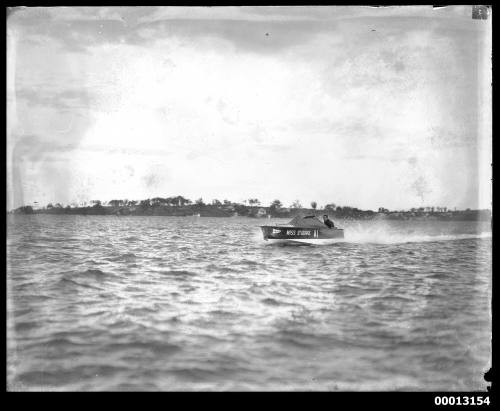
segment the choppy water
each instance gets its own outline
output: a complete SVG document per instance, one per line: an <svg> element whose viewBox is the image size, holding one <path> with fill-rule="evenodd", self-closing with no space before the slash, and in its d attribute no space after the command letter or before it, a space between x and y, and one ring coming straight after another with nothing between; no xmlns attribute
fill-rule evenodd
<svg viewBox="0 0 500 411"><path fill-rule="evenodd" d="M338 222L346 228L345 242L327 246L286 247L265 244L257 226L271 221L240 218L210 218L70 216L8 216L7 260L8 326L8 389L13 390L486 390L483 374L491 364L491 234L489 225L472 222Z"/></svg>

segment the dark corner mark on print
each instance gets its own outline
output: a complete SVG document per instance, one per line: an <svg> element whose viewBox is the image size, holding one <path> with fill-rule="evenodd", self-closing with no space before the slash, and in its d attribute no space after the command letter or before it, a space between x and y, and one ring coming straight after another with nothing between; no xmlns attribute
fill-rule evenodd
<svg viewBox="0 0 500 411"><path fill-rule="evenodd" d="M490 6L484 5L473 5L472 8L472 19L481 19L486 20L488 19L489 11Z"/></svg>
<svg viewBox="0 0 500 411"><path fill-rule="evenodd" d="M493 368L491 367L484 375L484 380L491 384L487 386L487 391L492 391L494 380Z"/></svg>

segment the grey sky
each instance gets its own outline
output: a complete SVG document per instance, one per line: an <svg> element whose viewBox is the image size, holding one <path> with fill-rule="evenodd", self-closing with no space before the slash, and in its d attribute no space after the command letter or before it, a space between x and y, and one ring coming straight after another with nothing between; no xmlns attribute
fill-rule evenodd
<svg viewBox="0 0 500 411"><path fill-rule="evenodd" d="M177 7L15 8L7 22L8 80L8 208L30 203L71 202L118 198L137 199L180 194L192 198L241 200L256 197L266 204L277 197L287 204L298 198L304 205L313 200L367 208L404 208L418 206L490 207L491 111L491 20L472 20L470 5L434 9L428 6L379 8L361 7L252 7L186 8Z"/></svg>

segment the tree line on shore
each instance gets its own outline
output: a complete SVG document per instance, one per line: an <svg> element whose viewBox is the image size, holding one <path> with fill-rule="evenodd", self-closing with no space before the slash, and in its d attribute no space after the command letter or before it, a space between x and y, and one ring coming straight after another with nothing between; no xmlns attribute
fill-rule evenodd
<svg viewBox="0 0 500 411"><path fill-rule="evenodd" d="M406 210L392 211L380 206L377 212L370 210L362 210L355 207L337 205L331 202L319 208L317 201L312 201L309 207L303 207L299 200L295 200L289 207L285 207L281 201L277 199L272 201L268 206L263 206L257 198L251 198L240 203L224 200L213 199L210 203L205 203L202 198L193 201L182 196L174 196L172 197L157 197L141 200L115 199L105 202L95 200L85 203L64 205L60 203L49 203L44 207L22 206L10 212L16 214L69 214L92 215L135 215L200 216L223 217L237 216L256 217L292 217L299 213L328 214L336 218L369 219L381 217L391 219L406 219L422 217L438 219L459 220L486 220L492 217L490 210L450 210L446 207L422 207Z"/></svg>

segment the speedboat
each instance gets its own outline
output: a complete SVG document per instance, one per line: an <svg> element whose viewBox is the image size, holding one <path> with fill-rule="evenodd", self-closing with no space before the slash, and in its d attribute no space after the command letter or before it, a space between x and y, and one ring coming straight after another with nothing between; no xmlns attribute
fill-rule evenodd
<svg viewBox="0 0 500 411"><path fill-rule="evenodd" d="M318 244L328 244L344 238L344 230L336 227L330 228L323 223L316 215L308 215L304 216L298 215L287 224L267 225L260 226L263 233L264 240L276 243L295 243Z"/></svg>

